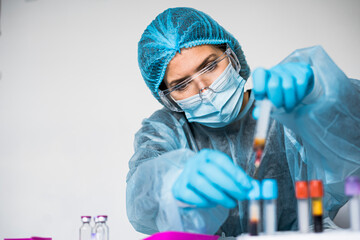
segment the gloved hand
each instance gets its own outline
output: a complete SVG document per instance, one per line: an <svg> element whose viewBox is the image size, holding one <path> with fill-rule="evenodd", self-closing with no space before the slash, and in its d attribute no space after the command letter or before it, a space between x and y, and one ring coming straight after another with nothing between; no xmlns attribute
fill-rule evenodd
<svg viewBox="0 0 360 240"><path fill-rule="evenodd" d="M246 198L248 191L252 188L251 179L239 166L235 165L229 156L217 150L204 149L188 160L183 171L175 182L172 188L172 193L177 200L195 207L200 207L204 208L208 207L212 207L218 204L228 208L232 208L236 206L236 199L242 200Z"/></svg>
<svg viewBox="0 0 360 240"><path fill-rule="evenodd" d="M267 98L272 102L275 107L279 108L283 107L288 112L292 111L304 98L308 94L310 93L314 85L314 74L309 64L297 63L290 63L280 64L268 70L261 68L256 68L252 75L253 81L253 91L257 100L262 100L263 98ZM255 108L253 114L257 120L258 109Z"/></svg>

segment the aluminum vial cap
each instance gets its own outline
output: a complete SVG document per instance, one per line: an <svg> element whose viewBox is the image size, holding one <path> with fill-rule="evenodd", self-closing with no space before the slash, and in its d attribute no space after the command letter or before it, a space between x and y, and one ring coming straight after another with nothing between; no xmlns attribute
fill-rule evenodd
<svg viewBox="0 0 360 240"><path fill-rule="evenodd" d="M264 200L268 200L277 199L278 195L278 190L277 183L275 179L264 179L262 182L261 189L262 197Z"/></svg>
<svg viewBox="0 0 360 240"><path fill-rule="evenodd" d="M108 217L106 216L108 215L98 215L97 217L99 222L106 222Z"/></svg>
<svg viewBox="0 0 360 240"><path fill-rule="evenodd" d="M310 183L310 197L313 198L318 198L323 197L324 193L323 192L323 185L321 180L311 180Z"/></svg>
<svg viewBox="0 0 360 240"><path fill-rule="evenodd" d="M260 181L258 180L251 180L252 189L249 191L248 195L248 199L251 200L259 200L261 198L260 187Z"/></svg>
<svg viewBox="0 0 360 240"><path fill-rule="evenodd" d="M307 199L309 197L308 190L308 185L307 181L296 181L295 186L296 198L299 199Z"/></svg>
<svg viewBox="0 0 360 240"><path fill-rule="evenodd" d="M89 223L91 220L91 216L81 216L81 221L84 223Z"/></svg>
<svg viewBox="0 0 360 240"><path fill-rule="evenodd" d="M353 196L360 195L360 177L356 176L351 176L347 178L345 184L345 194L348 196Z"/></svg>

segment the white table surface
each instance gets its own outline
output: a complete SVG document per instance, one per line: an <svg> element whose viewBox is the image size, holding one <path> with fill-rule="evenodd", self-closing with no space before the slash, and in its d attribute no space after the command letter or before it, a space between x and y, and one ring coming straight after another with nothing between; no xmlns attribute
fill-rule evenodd
<svg viewBox="0 0 360 240"><path fill-rule="evenodd" d="M360 240L360 231L354 232L355 231L345 230L327 230L327 231L320 233L308 233L292 232L294 231L288 232L276 232L276 234L272 235L265 235L261 234L258 236L250 236L247 234L241 235L236 238L236 240L245 240L247 239L256 240L254 239L261 240L305 240L303 239L310 240Z"/></svg>

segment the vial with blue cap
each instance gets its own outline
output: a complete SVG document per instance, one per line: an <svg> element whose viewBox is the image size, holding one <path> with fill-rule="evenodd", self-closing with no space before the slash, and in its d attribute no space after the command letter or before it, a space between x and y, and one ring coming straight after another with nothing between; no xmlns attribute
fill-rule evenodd
<svg viewBox="0 0 360 240"><path fill-rule="evenodd" d="M249 206L249 235L253 236L257 236L259 231L260 225L259 227L260 217L260 201L261 197L260 186L260 181L258 180L252 180L251 182L252 188L249 192L248 194Z"/></svg>
<svg viewBox="0 0 360 240"><path fill-rule="evenodd" d="M262 181L261 190L262 195L264 210L264 229L266 234L274 234L276 231L277 222L276 219L276 200L278 196L278 190L277 183L275 179L265 179Z"/></svg>

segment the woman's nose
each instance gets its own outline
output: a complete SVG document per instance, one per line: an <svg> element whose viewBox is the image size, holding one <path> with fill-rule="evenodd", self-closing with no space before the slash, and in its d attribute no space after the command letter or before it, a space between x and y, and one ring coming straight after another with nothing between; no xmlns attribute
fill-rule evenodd
<svg viewBox="0 0 360 240"><path fill-rule="evenodd" d="M199 93L202 93L207 90L207 88L211 85L211 81L210 83L209 80L205 78L200 78L200 77L196 80L198 80L197 82L197 86L196 84Z"/></svg>

